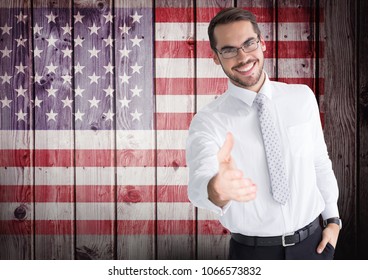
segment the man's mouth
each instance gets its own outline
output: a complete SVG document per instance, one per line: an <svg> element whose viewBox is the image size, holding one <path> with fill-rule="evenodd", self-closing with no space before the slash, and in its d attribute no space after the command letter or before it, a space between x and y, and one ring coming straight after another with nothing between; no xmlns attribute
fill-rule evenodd
<svg viewBox="0 0 368 280"><path fill-rule="evenodd" d="M256 61L253 61L253 62L242 65L234 68L234 70L235 70L243 75L249 75L251 74L256 63Z"/></svg>

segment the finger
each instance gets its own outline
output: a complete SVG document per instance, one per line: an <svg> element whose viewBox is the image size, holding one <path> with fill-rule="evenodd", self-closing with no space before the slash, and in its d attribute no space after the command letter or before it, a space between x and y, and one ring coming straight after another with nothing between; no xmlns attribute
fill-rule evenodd
<svg viewBox="0 0 368 280"><path fill-rule="evenodd" d="M223 172L223 177L228 180L238 180L242 178L243 176L243 174L241 170L235 169L228 169Z"/></svg>
<svg viewBox="0 0 368 280"><path fill-rule="evenodd" d="M323 252L328 242L328 238L322 238L322 239L317 248L317 253L320 254Z"/></svg>
<svg viewBox="0 0 368 280"><path fill-rule="evenodd" d="M232 149L234 144L234 139L232 133L228 132L226 136L225 142L218 152L218 161L221 163L230 162L231 154Z"/></svg>

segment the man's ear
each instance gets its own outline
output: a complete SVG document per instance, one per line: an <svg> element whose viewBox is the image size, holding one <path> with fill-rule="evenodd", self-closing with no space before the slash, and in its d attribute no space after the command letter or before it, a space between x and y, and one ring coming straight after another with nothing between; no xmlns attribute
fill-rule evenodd
<svg viewBox="0 0 368 280"><path fill-rule="evenodd" d="M260 42L262 51L265 52L266 50L266 43L262 35L260 37Z"/></svg>
<svg viewBox="0 0 368 280"><path fill-rule="evenodd" d="M218 58L218 53L216 51L212 50L212 53L213 59L215 63L215 64L220 65L219 56Z"/></svg>

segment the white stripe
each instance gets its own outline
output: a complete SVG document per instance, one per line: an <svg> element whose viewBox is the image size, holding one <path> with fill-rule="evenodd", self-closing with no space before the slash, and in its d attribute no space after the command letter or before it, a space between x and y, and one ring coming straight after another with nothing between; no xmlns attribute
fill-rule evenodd
<svg viewBox="0 0 368 280"><path fill-rule="evenodd" d="M182 203L176 202L174 203L157 203L157 219L160 220L193 220L195 219L194 206L190 203Z"/></svg>
<svg viewBox="0 0 368 280"><path fill-rule="evenodd" d="M154 167L118 167L117 170L117 184L120 185L156 185L155 175L156 171Z"/></svg>
<svg viewBox="0 0 368 280"><path fill-rule="evenodd" d="M219 220L219 218L220 216L211 211L203 209L198 209L198 220Z"/></svg>
<svg viewBox="0 0 368 280"><path fill-rule="evenodd" d="M34 144L33 143L33 131L23 130L1 130L0 133L0 149L33 149Z"/></svg>
<svg viewBox="0 0 368 280"><path fill-rule="evenodd" d="M198 93L197 98L197 111L201 110L204 106L215 100L219 95L199 95Z"/></svg>
<svg viewBox="0 0 368 280"><path fill-rule="evenodd" d="M171 58L156 58L156 78L193 78L195 74L194 71L194 65L195 61L194 59L186 58L179 58L175 59Z"/></svg>
<svg viewBox="0 0 368 280"><path fill-rule="evenodd" d="M194 100L195 96L193 95L156 95L156 112L161 113L190 113L195 111Z"/></svg>
<svg viewBox="0 0 368 280"><path fill-rule="evenodd" d="M186 22L182 23L161 23L157 22L155 25L155 40L158 41L182 41L193 40L194 38L194 23L190 23Z"/></svg>
<svg viewBox="0 0 368 280"><path fill-rule="evenodd" d="M118 130L116 131L117 143L117 149L154 149L155 147L155 131L151 130Z"/></svg>
<svg viewBox="0 0 368 280"><path fill-rule="evenodd" d="M185 149L186 144L186 140L188 136L188 131L186 130L158 130L157 133L157 148L160 149Z"/></svg>
<svg viewBox="0 0 368 280"><path fill-rule="evenodd" d="M114 149L114 145L115 137L114 131L108 130L99 130L95 131L89 130L76 130L75 138L76 144L75 142L76 149Z"/></svg>
<svg viewBox="0 0 368 280"><path fill-rule="evenodd" d="M17 186L28 185L32 184L33 180L33 171L31 167L0 167L0 185L12 185Z"/></svg>
<svg viewBox="0 0 368 280"><path fill-rule="evenodd" d="M74 142L74 134L73 130L36 130L35 135L35 148L38 149L71 149L75 146L73 144Z"/></svg>
<svg viewBox="0 0 368 280"><path fill-rule="evenodd" d="M158 167L157 170L157 185L187 185L188 183L188 168L184 167L177 167L179 168L173 167Z"/></svg>
<svg viewBox="0 0 368 280"><path fill-rule="evenodd" d="M35 170L35 184L38 185L74 185L74 170L73 168L61 167L36 167Z"/></svg>
<svg viewBox="0 0 368 280"><path fill-rule="evenodd" d="M155 220L155 203L149 202L147 203L118 203L117 210L117 219L120 220Z"/></svg>
<svg viewBox="0 0 368 280"><path fill-rule="evenodd" d="M35 220L74 220L74 204L72 203L50 202L46 202L48 203L36 203L35 206Z"/></svg>
<svg viewBox="0 0 368 280"><path fill-rule="evenodd" d="M76 167L76 184L79 185L115 185L115 167Z"/></svg>
<svg viewBox="0 0 368 280"><path fill-rule="evenodd" d="M18 220L14 215L15 210L19 207L22 207L25 211L26 209L26 215L23 220L32 220L33 216L32 217L33 208L32 204L28 203L20 203L14 202L10 203L6 202L1 202L0 205L0 220L7 220L5 221L14 220Z"/></svg>
<svg viewBox="0 0 368 280"><path fill-rule="evenodd" d="M98 202L92 203L83 203L80 202L76 203L76 216L77 220L114 220L115 218L115 204L113 203L102 203Z"/></svg>
<svg viewBox="0 0 368 280"><path fill-rule="evenodd" d="M314 35L315 34L311 34L311 24L308 22L303 22L299 23L279 23L278 27L279 37L279 41L311 41L315 40ZM319 41L325 41L326 35L324 25L324 23L320 23L320 36Z"/></svg>

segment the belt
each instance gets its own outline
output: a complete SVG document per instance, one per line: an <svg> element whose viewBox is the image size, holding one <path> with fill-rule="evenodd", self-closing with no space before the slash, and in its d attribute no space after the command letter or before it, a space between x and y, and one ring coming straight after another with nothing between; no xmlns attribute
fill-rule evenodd
<svg viewBox="0 0 368 280"><path fill-rule="evenodd" d="M232 233L231 236L237 242L247 246L277 246L281 245L285 247L294 245L304 240L315 232L315 231L320 225L319 218L316 218L315 220L306 226L294 232L286 233L280 236L266 237L247 236L237 233Z"/></svg>

